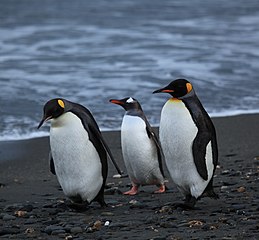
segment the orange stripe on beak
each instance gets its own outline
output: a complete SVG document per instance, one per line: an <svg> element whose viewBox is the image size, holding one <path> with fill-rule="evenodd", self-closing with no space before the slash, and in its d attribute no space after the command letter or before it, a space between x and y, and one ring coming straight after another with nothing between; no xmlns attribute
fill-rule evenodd
<svg viewBox="0 0 259 240"><path fill-rule="evenodd" d="M108 101L110 101L110 102L115 104L122 105L123 104L120 100L112 99Z"/></svg>
<svg viewBox="0 0 259 240"><path fill-rule="evenodd" d="M165 89L160 92L169 93L173 93L175 91L170 89L169 89Z"/></svg>

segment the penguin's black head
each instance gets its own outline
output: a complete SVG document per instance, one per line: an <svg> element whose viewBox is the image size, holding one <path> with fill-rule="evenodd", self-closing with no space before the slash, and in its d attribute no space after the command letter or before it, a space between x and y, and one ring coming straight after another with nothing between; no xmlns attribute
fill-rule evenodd
<svg viewBox="0 0 259 240"><path fill-rule="evenodd" d="M141 107L139 103L136 99L129 97L121 99L120 100L114 99L112 99L108 100L112 103L117 104L121 106L127 111L134 109L138 110L140 109L141 111Z"/></svg>
<svg viewBox="0 0 259 240"><path fill-rule="evenodd" d="M53 118L57 118L62 115L62 114L66 112L65 108L66 100L56 98L58 99L53 99L48 101L45 105L43 110L44 112L43 118L39 124L38 128L40 128L43 124L45 122Z"/></svg>
<svg viewBox="0 0 259 240"><path fill-rule="evenodd" d="M179 98L184 96L190 92L191 92L193 88L191 83L188 81L184 79L179 79L172 81L170 84L163 88L157 90L152 93L159 93L161 92L168 93L174 97L175 98Z"/></svg>

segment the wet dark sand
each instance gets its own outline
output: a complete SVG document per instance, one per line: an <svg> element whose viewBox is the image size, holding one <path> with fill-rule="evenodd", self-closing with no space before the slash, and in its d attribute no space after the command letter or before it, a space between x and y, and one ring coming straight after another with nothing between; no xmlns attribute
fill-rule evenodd
<svg viewBox="0 0 259 240"><path fill-rule="evenodd" d="M152 194L156 187L143 187L138 195L130 197L120 193L128 189L129 178L117 179L111 178L116 172L113 166L109 163L109 176L107 180L108 187L105 198L110 207L100 208L98 204L94 203L85 211L78 212L70 208L64 203L66 199L61 191L55 176L49 172L48 164L48 157L49 145L48 138L41 138L29 140L0 142L0 239L7 239L142 239L251 239L259 239L259 176L259 114L213 119L217 130L219 149L219 163L214 182L215 190L220 196L219 201L205 198L196 203L197 210L185 211L178 209L170 209L170 203L182 201L182 197L177 190L166 173L169 181L168 185L170 192L163 194ZM119 165L125 170L122 160L119 132L105 132L103 133Z"/></svg>

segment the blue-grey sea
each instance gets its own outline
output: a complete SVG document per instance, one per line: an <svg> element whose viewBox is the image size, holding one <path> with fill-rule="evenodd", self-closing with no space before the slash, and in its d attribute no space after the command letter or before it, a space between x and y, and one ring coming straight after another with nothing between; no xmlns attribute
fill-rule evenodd
<svg viewBox="0 0 259 240"><path fill-rule="evenodd" d="M168 84L171 80L184 77L191 81L201 101L211 116L223 116L259 112L259 0L104 0L0 0L0 140L24 139L47 135L49 130L48 124L39 131L37 126L42 116L42 108L45 102L52 98L61 97L80 103L88 108L93 114L102 130L119 129L124 111L123 109L108 102L109 98L123 98L129 96L137 98L141 104L151 124L157 126L160 120L161 109L168 96L164 94L152 95L154 90Z"/></svg>

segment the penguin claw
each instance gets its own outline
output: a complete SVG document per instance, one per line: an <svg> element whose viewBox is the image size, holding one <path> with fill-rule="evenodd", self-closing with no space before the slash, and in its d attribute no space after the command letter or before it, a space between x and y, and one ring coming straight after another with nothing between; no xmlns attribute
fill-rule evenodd
<svg viewBox="0 0 259 240"><path fill-rule="evenodd" d="M159 193L157 194L162 193L166 192L166 188L164 184L162 185L161 185L159 189L154 192L155 193Z"/></svg>
<svg viewBox="0 0 259 240"><path fill-rule="evenodd" d="M129 191L122 193L125 195L136 195L138 191L138 187L137 186L133 186Z"/></svg>

